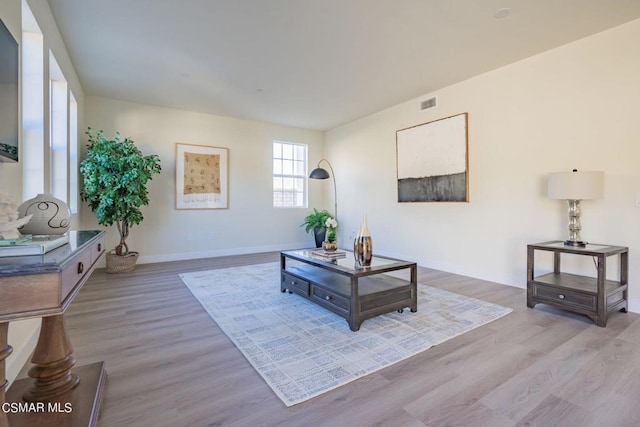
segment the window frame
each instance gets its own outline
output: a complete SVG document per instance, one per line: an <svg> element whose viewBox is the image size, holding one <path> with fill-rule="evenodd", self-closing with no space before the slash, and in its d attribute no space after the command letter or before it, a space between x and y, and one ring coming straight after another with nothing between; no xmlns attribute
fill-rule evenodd
<svg viewBox="0 0 640 427"><path fill-rule="evenodd" d="M274 140L272 144L272 203L274 208L307 208L308 204L308 145L300 143L278 140ZM288 190L286 187L285 180L292 180ZM278 187L276 184L277 180L281 180L282 184ZM301 167L296 168L297 163L302 163ZM290 148L290 154L284 151ZM299 179L299 186L294 182Z"/></svg>

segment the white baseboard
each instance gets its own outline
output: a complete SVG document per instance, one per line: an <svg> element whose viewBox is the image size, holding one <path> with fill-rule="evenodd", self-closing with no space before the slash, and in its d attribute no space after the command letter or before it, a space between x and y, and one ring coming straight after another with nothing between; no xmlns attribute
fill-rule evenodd
<svg viewBox="0 0 640 427"><path fill-rule="evenodd" d="M309 247L309 241L303 241L294 243L272 245L214 250L195 252L180 253L146 256L142 255L138 260L139 264L179 261L192 259L249 254L267 252L275 252L285 250L289 250ZM426 260L414 259L418 265L444 271L450 271L456 274L466 275L465 272L455 272L456 268L450 265L430 265ZM526 283L512 283L508 280L493 280L489 278L480 278L478 279L485 280L520 288L526 289ZM629 299L628 310L635 313L640 313L640 299L636 298ZM379 251L380 255L404 259L408 259L405 254L394 253Z"/></svg>
<svg viewBox="0 0 640 427"><path fill-rule="evenodd" d="M423 259L412 259L421 266L433 269L476 278L509 286L520 288L526 290L526 279L515 280L480 277L476 277L472 272L468 273L460 270L460 265L447 265L431 263ZM640 298L629 298L628 303L628 311L631 312L640 314ZM379 252L380 255L403 259L410 259L404 254ZM523 300L523 305L527 302Z"/></svg>
<svg viewBox="0 0 640 427"><path fill-rule="evenodd" d="M167 262L216 257L251 254L269 252L277 252L285 250L289 250L309 247L309 241L304 242L288 243L273 245L224 249L193 252L188 252L147 256L141 255L138 260L138 264Z"/></svg>

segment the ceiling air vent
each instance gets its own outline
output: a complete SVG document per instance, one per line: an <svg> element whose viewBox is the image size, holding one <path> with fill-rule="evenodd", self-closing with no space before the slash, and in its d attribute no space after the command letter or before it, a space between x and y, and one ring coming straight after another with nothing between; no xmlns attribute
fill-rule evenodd
<svg viewBox="0 0 640 427"><path fill-rule="evenodd" d="M427 99L420 102L420 109L421 111L435 107L436 107L437 103L437 99L436 97L432 97L432 98Z"/></svg>

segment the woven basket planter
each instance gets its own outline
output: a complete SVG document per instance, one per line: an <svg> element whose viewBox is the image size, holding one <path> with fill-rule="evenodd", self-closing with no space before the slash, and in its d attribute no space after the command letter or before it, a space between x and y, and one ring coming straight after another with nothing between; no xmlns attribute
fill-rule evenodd
<svg viewBox="0 0 640 427"><path fill-rule="evenodd" d="M106 254L106 273L122 273L134 271L135 267L139 254L138 252L131 252L123 256L115 254L115 251L111 251Z"/></svg>

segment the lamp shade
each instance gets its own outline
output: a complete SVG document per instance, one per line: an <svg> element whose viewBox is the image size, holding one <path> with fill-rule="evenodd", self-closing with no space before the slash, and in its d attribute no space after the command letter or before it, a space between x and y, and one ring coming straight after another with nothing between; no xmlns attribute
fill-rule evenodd
<svg viewBox="0 0 640 427"><path fill-rule="evenodd" d="M313 179L327 179L331 176L330 175L325 169L319 167L314 169L310 173L309 177Z"/></svg>
<svg viewBox="0 0 640 427"><path fill-rule="evenodd" d="M548 195L550 198L571 200L579 200L598 199L603 197L604 185L604 173L595 171L579 172L575 170L571 172L550 173L548 177Z"/></svg>

